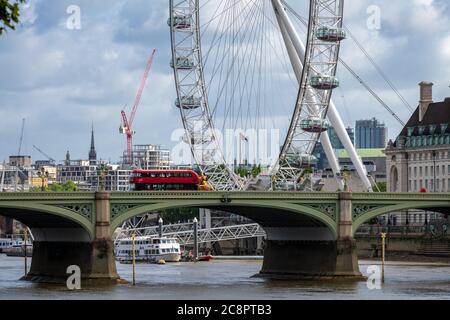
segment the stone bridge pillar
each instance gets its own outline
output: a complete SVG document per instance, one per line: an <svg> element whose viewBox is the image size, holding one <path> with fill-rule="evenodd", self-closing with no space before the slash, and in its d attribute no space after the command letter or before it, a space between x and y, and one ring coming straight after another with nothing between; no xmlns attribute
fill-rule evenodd
<svg viewBox="0 0 450 320"><path fill-rule="evenodd" d="M359 271L356 250L356 243L353 238L352 227L352 193L344 192L339 195L338 209L339 213L337 222L338 232L337 238L327 227L301 228L265 228L267 236L263 267L260 274L264 277L298 279L323 279L346 278L354 280L364 279Z"/></svg>
<svg viewBox="0 0 450 320"><path fill-rule="evenodd" d="M114 255L114 244L111 238L110 225L110 194L106 192L97 192L95 196L96 204L95 238L92 243L91 262L91 267L88 274L85 275L89 279L119 279L116 267Z"/></svg>
<svg viewBox="0 0 450 320"><path fill-rule="evenodd" d="M356 241L353 236L353 217L352 196L352 192L341 192L339 195L339 204L340 208L339 213L339 236L337 242L337 251L336 272L341 275L356 276L362 276L360 272L358 262Z"/></svg>
<svg viewBox="0 0 450 320"><path fill-rule="evenodd" d="M29 274L22 279L35 282L54 283L65 283L69 275L66 273L68 267L74 265L80 268L82 280L82 285L94 281L105 283L116 282L119 278L116 269L114 254L114 245L110 235L110 206L108 193L95 193L95 233L93 238L82 228L60 229L56 228L36 229L32 229L35 240L33 244L33 253L32 262Z"/></svg>

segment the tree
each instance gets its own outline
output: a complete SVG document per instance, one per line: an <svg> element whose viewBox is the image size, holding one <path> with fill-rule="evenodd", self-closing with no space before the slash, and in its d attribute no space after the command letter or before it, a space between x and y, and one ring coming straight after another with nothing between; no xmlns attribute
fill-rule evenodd
<svg viewBox="0 0 450 320"><path fill-rule="evenodd" d="M253 177L255 178L262 172L262 168L260 164L258 166L254 165L252 169L252 173L251 171Z"/></svg>
<svg viewBox="0 0 450 320"><path fill-rule="evenodd" d="M176 223L180 221L183 222L188 220L192 220L197 217L198 219L199 213L199 209L197 208L178 208L174 209L164 210L161 213L162 218L164 219L166 223Z"/></svg>
<svg viewBox="0 0 450 320"><path fill-rule="evenodd" d="M73 192L77 191L77 185L72 181L67 181L66 183L62 184L58 183L54 183L45 188L45 192ZM37 187L33 187L35 188L30 188L30 192L42 192L41 188Z"/></svg>
<svg viewBox="0 0 450 320"><path fill-rule="evenodd" d="M15 30L15 25L19 23L20 11L20 4L25 3L27 0L0 0L0 36L4 32L9 28L10 29Z"/></svg>
<svg viewBox="0 0 450 320"><path fill-rule="evenodd" d="M77 191L77 185L72 181L68 181L62 185L63 191L69 192L73 192Z"/></svg>
<svg viewBox="0 0 450 320"><path fill-rule="evenodd" d="M100 192L101 191L105 191L105 181L108 174L108 167L104 164L102 164L98 167L97 172L99 179Z"/></svg>
<svg viewBox="0 0 450 320"><path fill-rule="evenodd" d="M245 177L248 176L248 172L249 172L247 168L243 167L239 167L235 169L235 173L241 177Z"/></svg>
<svg viewBox="0 0 450 320"><path fill-rule="evenodd" d="M62 184L56 183L49 185L49 187L47 187L46 191L49 192L60 192L64 191L63 188Z"/></svg>
<svg viewBox="0 0 450 320"><path fill-rule="evenodd" d="M375 192L379 192L383 193L387 192L387 183L385 182L378 182L374 190Z"/></svg>

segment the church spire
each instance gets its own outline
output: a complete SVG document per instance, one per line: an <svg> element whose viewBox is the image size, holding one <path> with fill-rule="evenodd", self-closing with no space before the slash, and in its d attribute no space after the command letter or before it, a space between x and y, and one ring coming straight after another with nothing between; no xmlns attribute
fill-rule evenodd
<svg viewBox="0 0 450 320"><path fill-rule="evenodd" d="M89 153L89 160L92 161L96 161L97 159L97 155L95 147L94 132L94 128L92 124L91 139L91 145Z"/></svg>
<svg viewBox="0 0 450 320"><path fill-rule="evenodd" d="M69 166L71 161L71 158L69 150L67 150L65 162L66 167L67 166Z"/></svg>

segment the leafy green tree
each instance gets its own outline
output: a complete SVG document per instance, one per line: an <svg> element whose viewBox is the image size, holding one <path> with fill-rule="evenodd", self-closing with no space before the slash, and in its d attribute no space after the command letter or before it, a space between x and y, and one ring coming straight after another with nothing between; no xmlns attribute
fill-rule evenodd
<svg viewBox="0 0 450 320"><path fill-rule="evenodd" d="M48 192L60 192L64 191L63 188L62 184L52 184L48 186L46 190Z"/></svg>
<svg viewBox="0 0 450 320"><path fill-rule="evenodd" d="M255 166L257 165L254 165L251 172L252 176L255 178L262 172L262 168L261 165Z"/></svg>
<svg viewBox="0 0 450 320"><path fill-rule="evenodd" d="M77 191L77 185L72 181L68 181L62 185L63 191L68 192L72 192Z"/></svg>
<svg viewBox="0 0 450 320"><path fill-rule="evenodd" d="M42 192L42 188L40 187L31 187L29 190L29 192L36 193Z"/></svg>
<svg viewBox="0 0 450 320"><path fill-rule="evenodd" d="M67 181L66 183L62 184L58 183L54 183L45 188L45 192L73 192L77 191L77 185L72 181ZM30 188L30 192L42 192L41 188L39 187L32 187L34 188Z"/></svg>
<svg viewBox="0 0 450 320"><path fill-rule="evenodd" d="M27 0L0 0L0 35L8 29L15 30L15 25L19 23L20 13L20 4L25 3Z"/></svg>
<svg viewBox="0 0 450 320"><path fill-rule="evenodd" d="M198 219L199 213L199 209L197 208L179 208L175 209L165 210L161 212L161 215L165 223L176 223L180 221L183 222L190 220L193 220L196 216Z"/></svg>
<svg viewBox="0 0 450 320"><path fill-rule="evenodd" d="M382 193L387 192L387 183L385 182L378 182L376 185L376 187L374 189L375 192L380 192Z"/></svg>

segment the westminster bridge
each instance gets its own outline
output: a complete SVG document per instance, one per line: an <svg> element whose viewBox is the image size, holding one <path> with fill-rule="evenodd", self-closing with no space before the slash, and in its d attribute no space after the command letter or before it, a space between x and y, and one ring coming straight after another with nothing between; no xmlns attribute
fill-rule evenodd
<svg viewBox="0 0 450 320"><path fill-rule="evenodd" d="M334 278L339 277L360 278L354 234L361 225L378 216L409 209L421 209L450 214L450 194L412 193L352 193L348 192L332 193L262 192L170 192L86 193L74 192L70 193L0 193L0 215L18 220L29 227L34 237L34 247L31 268L26 279L36 281L54 281L65 278L67 267L71 265L80 266L83 279L115 281L119 279L114 258L114 245L112 239L113 232L126 221L144 213L176 208L199 208L216 209L244 216L260 224L267 233L265 252L261 275L275 277L297 277L302 278L315 277Z"/></svg>

